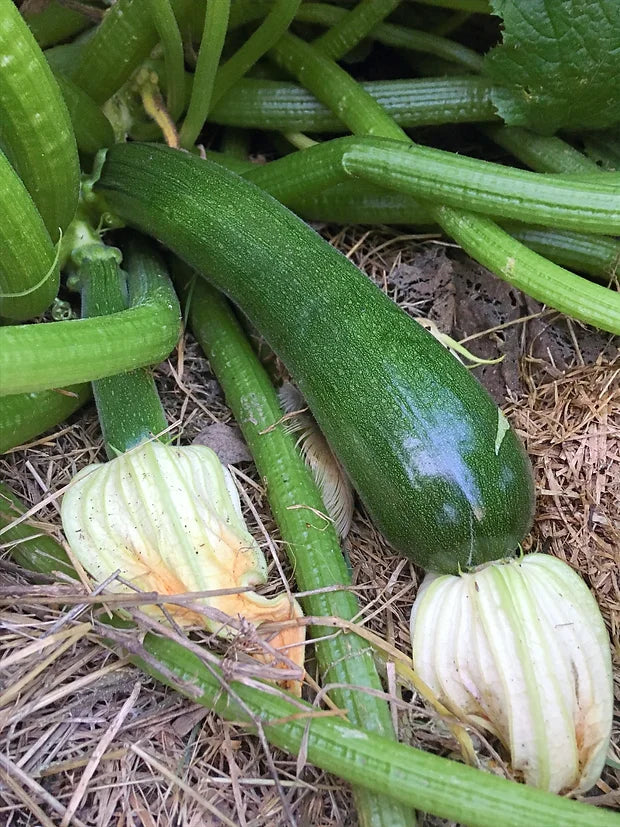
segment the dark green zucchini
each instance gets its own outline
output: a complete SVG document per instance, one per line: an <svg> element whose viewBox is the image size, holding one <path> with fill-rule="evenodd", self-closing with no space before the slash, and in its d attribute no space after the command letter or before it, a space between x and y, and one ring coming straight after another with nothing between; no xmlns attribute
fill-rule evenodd
<svg viewBox="0 0 620 827"><path fill-rule="evenodd" d="M81 407L91 396L90 384L79 384L60 389L0 396L0 454L10 449L25 443L60 423Z"/></svg>
<svg viewBox="0 0 620 827"><path fill-rule="evenodd" d="M487 392L436 340L386 296L347 259L269 195L221 166L160 145L117 144L109 150L96 189L104 195L109 207L129 223L159 239L222 290L241 307L290 370L373 519L394 547L428 569L453 572L512 554L530 527L533 508L533 484L530 463L520 442Z"/></svg>

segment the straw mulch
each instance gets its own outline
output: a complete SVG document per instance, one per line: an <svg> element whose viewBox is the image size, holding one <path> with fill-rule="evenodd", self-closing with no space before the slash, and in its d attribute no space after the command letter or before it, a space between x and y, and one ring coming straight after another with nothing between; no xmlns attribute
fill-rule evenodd
<svg viewBox="0 0 620 827"><path fill-rule="evenodd" d="M272 749L267 755L257 739L142 675L113 648L102 645L92 604L84 603L85 590L29 574L11 563L5 548L0 563L0 731L0 824L15 827L30 825L223 825L356 825L349 789L336 779L308 766L299 771L295 759ZM486 358L506 353L503 363L476 370L524 438L536 469L538 492L537 522L526 547L541 548L566 560L582 574L597 597L612 638L617 668L620 657L620 358L609 338L560 319L496 280L449 246L434 240L377 231L344 230L334 234L320 228L411 314L429 316L456 338L470 337L467 347ZM0 476L30 505L42 505L35 515L42 528L60 538L58 493L85 464L103 460L100 434L92 406L47 436L0 458ZM278 549L278 536L252 465L245 457L219 389L196 345L187 336L183 349L156 372L169 420L186 443L217 421L227 451L248 481L243 485L262 523ZM363 611L359 622L405 653L410 652L408 626L410 609L421 575L409 562L392 554L361 511L346 542ZM409 688L398 686L390 669L386 675L401 739L428 750L457 757L458 745L444 725ZM594 793L599 803L620 808L620 715L606 769ZM497 773L508 773L495 745L471 732L479 764ZM248 524L264 547L266 537L249 509ZM271 591L281 590L276 567L271 568ZM428 817L420 824L446 824ZM620 699L620 669L615 670Z"/></svg>

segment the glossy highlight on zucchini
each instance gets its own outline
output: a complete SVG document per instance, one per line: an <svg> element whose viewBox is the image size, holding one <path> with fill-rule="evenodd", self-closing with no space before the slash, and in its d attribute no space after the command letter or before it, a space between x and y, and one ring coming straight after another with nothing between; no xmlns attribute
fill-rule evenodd
<svg viewBox="0 0 620 827"><path fill-rule="evenodd" d="M41 217L27 190L5 155L0 148L0 210L2 217L0 221L0 316L15 322L30 319L45 311L58 293L59 273L54 246Z"/></svg>
<svg viewBox="0 0 620 827"><path fill-rule="evenodd" d="M74 134L67 109L58 86L41 50L24 20L11 0L0 0L0 146L22 179L41 215L54 243L74 216L77 204L79 185L79 162Z"/></svg>
<svg viewBox="0 0 620 827"><path fill-rule="evenodd" d="M426 568L450 573L512 554L530 527L533 509L532 469L520 442L489 395L462 365L343 256L288 210L264 192L216 164L160 146L133 143L110 148L96 189L104 195L109 207L129 223L159 239L238 304L286 364L376 524L393 546Z"/></svg>

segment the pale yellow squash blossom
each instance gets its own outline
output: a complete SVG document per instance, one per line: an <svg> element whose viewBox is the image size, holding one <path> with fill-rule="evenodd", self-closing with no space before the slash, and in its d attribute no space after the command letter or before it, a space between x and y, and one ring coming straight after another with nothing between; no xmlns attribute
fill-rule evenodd
<svg viewBox="0 0 620 827"><path fill-rule="evenodd" d="M173 447L152 440L108 462L88 466L77 474L63 498L61 513L64 531L72 552L95 581L102 582L115 572L131 586L114 579L109 590L136 595L136 590L166 595L257 586L267 581L267 565L262 551L245 526L237 490L231 475L211 449L203 445ZM195 600L201 606L212 607L234 618L242 617L256 624L296 620L303 615L298 603L286 594L270 599L249 591L241 593L206 597ZM305 626L288 622L268 643L303 668ZM234 637L234 630L220 621L178 604L163 604L178 625L202 626L222 636ZM145 605L142 610L163 621L163 612L155 605ZM297 682L289 687L299 691Z"/></svg>
<svg viewBox="0 0 620 827"><path fill-rule="evenodd" d="M532 554L512 560L488 564L464 575L428 575L414 603L411 621L414 668L442 703L461 720L493 733L506 747L514 774L529 784L558 793L584 793L596 783L603 767L610 739L613 710L612 672L609 640L598 605L581 577L562 561L550 555Z"/></svg>

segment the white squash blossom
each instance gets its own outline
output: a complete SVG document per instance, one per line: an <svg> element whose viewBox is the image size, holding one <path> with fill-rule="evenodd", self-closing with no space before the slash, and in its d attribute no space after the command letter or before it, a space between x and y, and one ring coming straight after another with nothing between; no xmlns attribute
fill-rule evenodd
<svg viewBox="0 0 620 827"><path fill-rule="evenodd" d="M462 721L492 732L508 750L513 771L528 784L557 793L584 793L596 783L603 768L610 738L613 712L613 695L610 644L598 605L581 577L562 561L550 555L535 553L517 559L489 564L462 575L427 575L413 606L411 630L415 671L449 710Z"/></svg>
<svg viewBox="0 0 620 827"><path fill-rule="evenodd" d="M76 475L63 498L61 513L64 531L72 552L91 576L100 583L117 571L130 586L113 579L108 590L136 595L136 590L167 595L255 586L266 582L267 566L263 553L247 529L242 515L238 492L230 474L210 448L200 445L173 447L152 440L103 464L90 465ZM196 602L216 609L232 617L240 616L258 625L265 622L290 621L303 615L296 601L285 595L270 599L248 591L241 593L200 598ZM268 643L298 665L303 666L305 631L302 625L288 624ZM201 625L217 634L232 637L236 632L221 622L180 605L165 604L167 610L179 625ZM163 621L163 612L155 605L146 605L142 610Z"/></svg>

